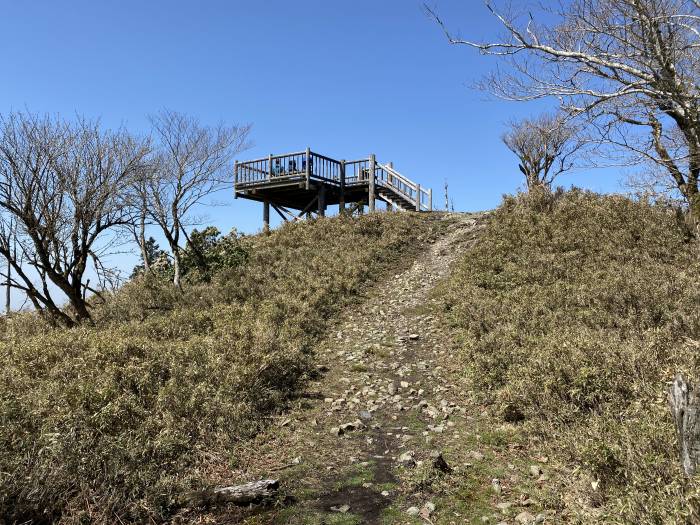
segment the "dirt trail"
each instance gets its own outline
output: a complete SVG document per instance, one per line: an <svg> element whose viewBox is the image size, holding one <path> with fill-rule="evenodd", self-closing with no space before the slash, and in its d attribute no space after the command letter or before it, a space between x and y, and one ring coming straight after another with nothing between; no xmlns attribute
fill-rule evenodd
<svg viewBox="0 0 700 525"><path fill-rule="evenodd" d="M464 214L447 218L441 234L409 267L370 289L365 300L345 311L326 340L317 349L320 377L309 385L305 399L278 420L277 425L245 448L255 452L257 465L249 474L278 476L289 497L287 504L244 519L245 523L325 524L386 523L434 523L442 509L426 499L432 483L438 483L442 472L433 466L436 453L446 451L454 440L462 442L471 417L463 389L453 380L460 375L450 356L453 347L434 318L430 293L439 281L447 276L451 265L477 237L485 216ZM455 459L446 453L445 458L449 463Z"/></svg>

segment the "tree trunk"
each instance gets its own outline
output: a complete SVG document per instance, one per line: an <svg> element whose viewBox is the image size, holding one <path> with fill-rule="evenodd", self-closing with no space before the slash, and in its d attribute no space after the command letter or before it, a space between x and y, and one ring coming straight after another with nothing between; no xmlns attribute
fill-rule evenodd
<svg viewBox="0 0 700 525"><path fill-rule="evenodd" d="M696 237L700 237L700 193L695 192L695 193L689 195L685 195L688 204L690 219L689 223L692 227L694 233Z"/></svg>
<svg viewBox="0 0 700 525"><path fill-rule="evenodd" d="M142 211L140 218L139 244L142 258L144 266L144 270L146 273L150 272L150 262L149 257L146 249L145 228L145 220L146 218L145 211Z"/></svg>
<svg viewBox="0 0 700 525"><path fill-rule="evenodd" d="M179 248L175 247L173 250L173 258L174 262L173 266L174 272L173 285L178 288L181 288L181 265Z"/></svg>
<svg viewBox="0 0 700 525"><path fill-rule="evenodd" d="M75 312L75 320L79 323L85 322L92 323L92 318L89 312L86 300L84 298L80 290L73 289L67 294L71 306Z"/></svg>
<svg viewBox="0 0 700 525"><path fill-rule="evenodd" d="M173 283L176 288L181 289L181 258L179 238L180 238L180 222L178 212L179 201L174 201L172 209L173 219L173 232L171 237L169 238L170 244L174 259L174 276Z"/></svg>
<svg viewBox="0 0 700 525"><path fill-rule="evenodd" d="M45 305L45 308L39 311L46 313L51 320L54 326L61 325L67 328L72 328L77 324L74 320L54 304L50 303Z"/></svg>
<svg viewBox="0 0 700 525"><path fill-rule="evenodd" d="M11 264L8 258L7 265L6 290L5 303L5 313L9 316L11 312Z"/></svg>

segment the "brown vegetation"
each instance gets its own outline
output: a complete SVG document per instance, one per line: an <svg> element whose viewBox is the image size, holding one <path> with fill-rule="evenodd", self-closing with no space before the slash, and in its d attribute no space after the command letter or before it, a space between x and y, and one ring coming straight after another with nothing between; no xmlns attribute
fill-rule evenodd
<svg viewBox="0 0 700 525"><path fill-rule="evenodd" d="M667 403L667 388L677 370L697 377L697 352L700 328L697 248L674 210L614 196L575 191L553 195L545 191L507 199L494 214L480 240L459 265L444 291L445 318L459 336L463 362L476 394L506 421L519 425L564 465L567 474L553 496L562 508L579 499L589 522L593 515L616 522L659 523L673 515L680 521L698 510L698 483L683 477L677 453L674 426Z"/></svg>
<svg viewBox="0 0 700 525"><path fill-rule="evenodd" d="M0 346L0 517L10 521L116 522L167 518L181 494L214 484L239 482L226 478L232 445L252 435L264 424L265 416L281 407L313 371L310 349L326 326L326 320L355 295L362 284L377 278L381 271L417 247L431 227L431 220L412 214L388 214L351 219L342 217L286 226L268 236L240 239L249 256L245 264L213 274L210 284L184 284L182 292L150 276L127 285L93 313L96 326L50 330L34 315L18 316L4 323Z"/></svg>

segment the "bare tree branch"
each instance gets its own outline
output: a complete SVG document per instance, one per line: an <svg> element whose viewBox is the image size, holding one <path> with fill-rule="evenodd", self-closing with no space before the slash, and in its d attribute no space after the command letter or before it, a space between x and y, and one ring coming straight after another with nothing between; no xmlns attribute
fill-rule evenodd
<svg viewBox="0 0 700 525"><path fill-rule="evenodd" d="M86 272L99 251L99 244L115 227L129 223L132 219L129 208L124 201L126 190L140 170L143 159L148 153L148 145L123 131L108 132L101 129L99 123L80 119L74 122L24 113L12 113L0 119L0 209L6 227L0 227L0 254L8 260L17 277L13 280L14 286L24 291L37 309L48 314L54 321L68 325L91 320L86 294ZM53 285L66 296L71 306L72 314L63 310L52 296L49 285ZM38 285L27 270L29 266L38 277ZM15 227L9 228L9 219L14 221Z"/></svg>
<svg viewBox="0 0 700 525"><path fill-rule="evenodd" d="M181 275L181 235L189 225L191 211L213 193L232 186L230 163L234 156L249 147L250 125L230 126L219 125L215 127L202 126L196 119L170 110L163 110L150 118L156 149L151 176L146 178L140 190L147 215L161 229L173 255L174 267L174 284L179 287Z"/></svg>
<svg viewBox="0 0 700 525"><path fill-rule="evenodd" d="M455 37L433 9L425 8L445 33L450 43L474 48L485 55L497 57L502 67L482 81L481 87L502 98L522 101L553 97L565 112L586 119L593 129L601 132L599 142L613 148L619 148L630 154L630 162L653 162L664 169L682 195L696 220L700 220L700 195L698 191L698 178L700 171L700 7L698 0L572 0L550 10L539 9L528 15L526 21L512 14L504 14L493 1L485 4L504 31L505 38L479 42Z"/></svg>
<svg viewBox="0 0 700 525"><path fill-rule="evenodd" d="M579 136L579 130L564 115L550 114L544 114L534 118L511 122L507 130L502 137L503 142L519 159L519 169L524 174L528 190L537 187L550 187L556 177L574 168L576 156L586 142Z"/></svg>

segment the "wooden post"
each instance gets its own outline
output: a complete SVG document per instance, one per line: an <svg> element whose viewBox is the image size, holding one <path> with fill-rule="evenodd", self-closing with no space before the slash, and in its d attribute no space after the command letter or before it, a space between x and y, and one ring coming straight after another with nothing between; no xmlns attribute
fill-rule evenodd
<svg viewBox="0 0 700 525"><path fill-rule="evenodd" d="M674 380L669 393L669 402L676 427L680 457L683 469L686 475L691 477L695 474L700 463L700 397L693 387L687 382L682 375L678 374Z"/></svg>
<svg viewBox="0 0 700 525"><path fill-rule="evenodd" d="M420 184L417 184L416 189L416 211L421 211L421 188Z"/></svg>
<svg viewBox="0 0 700 525"><path fill-rule="evenodd" d="M325 216L326 204L325 193L326 195L326 189L325 184L321 183L318 194L318 215L321 217Z"/></svg>
<svg viewBox="0 0 700 525"><path fill-rule="evenodd" d="M238 182L238 160L235 160L234 163L234 199L237 199L237 193L236 189Z"/></svg>
<svg viewBox="0 0 700 525"><path fill-rule="evenodd" d="M432 189L431 187L428 191L428 211L432 211Z"/></svg>
<svg viewBox="0 0 700 525"><path fill-rule="evenodd" d="M370 213L375 211L375 188L376 166L376 158L374 154L370 154L369 161L369 200L368 205Z"/></svg>
<svg viewBox="0 0 700 525"><path fill-rule="evenodd" d="M310 148L307 146L305 156L305 174L306 190L309 190L310 186L311 165L310 167L311 157Z"/></svg>
<svg viewBox="0 0 700 525"><path fill-rule="evenodd" d="M345 213L345 170L346 166L345 165L346 161L341 159L340 166L340 190L339 205L339 209L340 213Z"/></svg>
<svg viewBox="0 0 700 525"><path fill-rule="evenodd" d="M448 187L448 183L446 178L445 180L444 187L445 207L445 211L449 211L449 204Z"/></svg>
<svg viewBox="0 0 700 525"><path fill-rule="evenodd" d="M390 162L386 165L390 168L387 172L387 179L389 186L393 186L393 176L391 171L393 168L393 162ZM393 207L391 203L387 203L386 206L387 211L392 211Z"/></svg>
<svg viewBox="0 0 700 525"><path fill-rule="evenodd" d="M268 181L270 181L272 177L272 157L271 153L268 157Z"/></svg>
<svg viewBox="0 0 700 525"><path fill-rule="evenodd" d="M267 200L263 204L263 230L265 233L269 233L270 227L269 228L270 216L270 204Z"/></svg>

